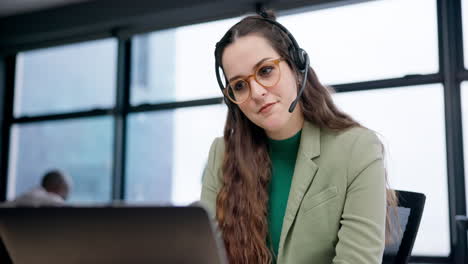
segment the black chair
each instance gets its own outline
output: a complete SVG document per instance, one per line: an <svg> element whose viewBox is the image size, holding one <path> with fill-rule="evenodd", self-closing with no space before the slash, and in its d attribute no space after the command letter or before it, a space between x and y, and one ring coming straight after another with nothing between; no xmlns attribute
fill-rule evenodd
<svg viewBox="0 0 468 264"><path fill-rule="evenodd" d="M408 263L416 237L419 226L422 216L426 198L424 194L420 193L396 190L396 194L398 198L397 214L391 217L391 224L394 228L393 229L391 243L385 247L383 262L385 264L404 264Z"/></svg>
<svg viewBox="0 0 468 264"><path fill-rule="evenodd" d="M12 264L12 261L4 244L0 237L0 263L5 264Z"/></svg>
<svg viewBox="0 0 468 264"><path fill-rule="evenodd" d="M455 263L458 264L464 264L468 263L468 244L467 240L468 240L467 236L468 224L468 218L467 216L457 215L456 218L457 233L458 239L458 247L459 249L456 255L455 259Z"/></svg>

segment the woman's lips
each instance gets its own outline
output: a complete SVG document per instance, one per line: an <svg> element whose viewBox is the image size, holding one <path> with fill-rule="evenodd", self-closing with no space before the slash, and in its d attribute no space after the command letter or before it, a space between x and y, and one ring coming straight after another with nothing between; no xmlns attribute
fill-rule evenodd
<svg viewBox="0 0 468 264"><path fill-rule="evenodd" d="M272 103L270 103L263 106L261 108L259 111L259 113L265 113L269 111L276 102Z"/></svg>

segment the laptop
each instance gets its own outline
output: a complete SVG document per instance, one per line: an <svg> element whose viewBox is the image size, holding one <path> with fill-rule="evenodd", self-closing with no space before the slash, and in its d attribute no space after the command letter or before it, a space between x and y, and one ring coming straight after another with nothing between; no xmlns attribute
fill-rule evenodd
<svg viewBox="0 0 468 264"><path fill-rule="evenodd" d="M223 264L227 262L223 245L206 211L201 207L187 207L113 206L111 207L68 207L18 208L0 208L0 237L11 259L14 264L46 263L51 264L97 263L101 264L108 263L204 263Z"/></svg>

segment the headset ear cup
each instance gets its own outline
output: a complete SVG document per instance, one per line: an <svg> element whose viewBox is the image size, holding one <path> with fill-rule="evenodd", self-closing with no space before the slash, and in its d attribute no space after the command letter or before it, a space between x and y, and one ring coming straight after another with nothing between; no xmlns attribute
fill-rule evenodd
<svg viewBox="0 0 468 264"><path fill-rule="evenodd" d="M307 66L306 65L306 57L308 56L306 52L306 51L301 48L299 48L297 54L297 62L299 70L304 71Z"/></svg>

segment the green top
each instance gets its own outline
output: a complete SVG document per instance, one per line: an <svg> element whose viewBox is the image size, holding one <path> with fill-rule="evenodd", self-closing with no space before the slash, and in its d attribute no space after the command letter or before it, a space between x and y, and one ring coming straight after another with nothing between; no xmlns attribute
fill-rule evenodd
<svg viewBox="0 0 468 264"><path fill-rule="evenodd" d="M269 191L269 209L268 213L269 231L269 244L271 245L275 259L278 254L278 250L282 227L290 189L298 150L301 136L301 130L292 137L284 140L277 140L269 139L269 154L272 164L272 173Z"/></svg>

